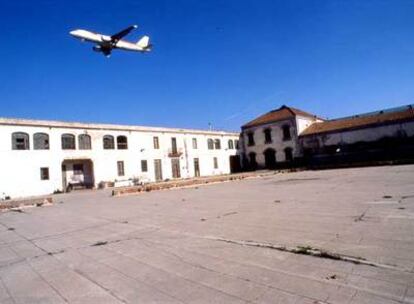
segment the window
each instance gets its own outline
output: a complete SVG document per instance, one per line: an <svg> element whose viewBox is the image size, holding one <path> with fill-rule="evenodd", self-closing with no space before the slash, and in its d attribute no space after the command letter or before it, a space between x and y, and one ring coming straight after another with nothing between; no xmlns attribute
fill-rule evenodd
<svg viewBox="0 0 414 304"><path fill-rule="evenodd" d="M228 149L234 149L233 140L229 139L228 142Z"/></svg>
<svg viewBox="0 0 414 304"><path fill-rule="evenodd" d="M235 149L239 149L239 140L234 140L234 145Z"/></svg>
<svg viewBox="0 0 414 304"><path fill-rule="evenodd" d="M148 172L148 165L147 160L141 160L141 171L144 172Z"/></svg>
<svg viewBox="0 0 414 304"><path fill-rule="evenodd" d="M21 132L16 132L12 134L12 149L15 150L28 150L30 149L29 144L29 135L25 133Z"/></svg>
<svg viewBox="0 0 414 304"><path fill-rule="evenodd" d="M42 167L44 168L40 168L40 179L43 180L49 180L49 168L47 167Z"/></svg>
<svg viewBox="0 0 414 304"><path fill-rule="evenodd" d="M218 169L218 161L217 157L214 157L213 160L214 165L214 169Z"/></svg>
<svg viewBox="0 0 414 304"><path fill-rule="evenodd" d="M71 134L63 134L61 137L62 145L62 149L66 150L75 149L75 136Z"/></svg>
<svg viewBox="0 0 414 304"><path fill-rule="evenodd" d="M253 132L250 132L247 134L248 138L248 146L254 146L255 144L254 140L254 136Z"/></svg>
<svg viewBox="0 0 414 304"><path fill-rule="evenodd" d="M154 149L159 149L160 147L159 142L159 138L157 137L153 137L153 143Z"/></svg>
<svg viewBox="0 0 414 304"><path fill-rule="evenodd" d="M272 142L272 140L271 129L265 129L264 132L265 140L265 144L273 143Z"/></svg>
<svg viewBox="0 0 414 304"><path fill-rule="evenodd" d="M290 140L291 138L290 127L289 125L285 125L282 127L283 135L283 140Z"/></svg>
<svg viewBox="0 0 414 304"><path fill-rule="evenodd" d="M34 149L37 150L48 150L49 148L49 135L44 133L36 133L33 135Z"/></svg>
<svg viewBox="0 0 414 304"><path fill-rule="evenodd" d="M213 139L209 139L207 140L208 148L209 150L213 150L214 148L214 143Z"/></svg>
<svg viewBox="0 0 414 304"><path fill-rule="evenodd" d="M123 149L121 150L128 149L128 145L127 138L126 136L118 136L117 139L117 149Z"/></svg>
<svg viewBox="0 0 414 304"><path fill-rule="evenodd" d="M80 150L90 150L91 148L91 137L89 135L85 134L82 134L78 136L78 146Z"/></svg>
<svg viewBox="0 0 414 304"><path fill-rule="evenodd" d="M171 144L172 152L173 154L177 154L177 141L175 137L171 138Z"/></svg>
<svg viewBox="0 0 414 304"><path fill-rule="evenodd" d="M285 159L288 163L289 162L293 160L293 157L292 148L289 147L284 149L285 155Z"/></svg>
<svg viewBox="0 0 414 304"><path fill-rule="evenodd" d="M192 147L193 149L197 149L197 138L192 138Z"/></svg>
<svg viewBox="0 0 414 304"><path fill-rule="evenodd" d="M220 139L215 139L214 142L214 148L217 149L221 149L221 143Z"/></svg>
<svg viewBox="0 0 414 304"><path fill-rule="evenodd" d="M105 135L103 138L103 149L114 149L115 147L114 141L114 137L110 135Z"/></svg>
<svg viewBox="0 0 414 304"><path fill-rule="evenodd" d="M124 170L124 163L123 161L119 161L118 160L117 165L118 176L123 176L125 175Z"/></svg>

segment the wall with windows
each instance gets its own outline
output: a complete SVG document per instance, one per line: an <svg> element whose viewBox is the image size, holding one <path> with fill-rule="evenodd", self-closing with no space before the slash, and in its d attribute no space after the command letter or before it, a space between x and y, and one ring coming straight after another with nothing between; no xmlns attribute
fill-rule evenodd
<svg viewBox="0 0 414 304"><path fill-rule="evenodd" d="M163 179L172 179L173 175L172 159L176 159L176 170L178 159L181 178L192 177L196 175L194 159L198 159L199 175L204 176L230 173L229 157L237 153L236 146L239 137L237 133L140 127L140 131L119 126L115 128L95 128L91 125L61 124L55 121L53 126L47 126L39 120L39 125L27 125L23 122L14 123L3 119L0 123L0 164L3 170L0 176L0 195L13 197L17 197L52 193L56 190L63 190L63 180L66 176L66 182L76 178L72 165L90 160L92 164L94 186L98 186L99 182L133 179L139 179L145 181L155 181L154 160L160 159ZM62 174L62 167L66 163L66 174ZM173 149L172 138L175 138L176 149ZM213 146L209 148L209 139L213 140ZM123 170L119 169L122 161ZM46 170L48 175L46 179Z"/></svg>
<svg viewBox="0 0 414 304"><path fill-rule="evenodd" d="M274 168L278 166L278 163L285 163L302 156L302 150L298 140L298 134L316 120L312 118L296 116L289 119L274 122L257 126L246 128L242 130L242 145L244 161L244 167L252 169L269 168Z"/></svg>

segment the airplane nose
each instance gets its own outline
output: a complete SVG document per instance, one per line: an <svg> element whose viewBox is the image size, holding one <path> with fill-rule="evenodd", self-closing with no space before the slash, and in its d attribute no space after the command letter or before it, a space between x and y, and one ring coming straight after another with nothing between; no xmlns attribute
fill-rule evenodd
<svg viewBox="0 0 414 304"><path fill-rule="evenodd" d="M70 35L75 36L76 36L77 32L77 30L73 30L69 32Z"/></svg>

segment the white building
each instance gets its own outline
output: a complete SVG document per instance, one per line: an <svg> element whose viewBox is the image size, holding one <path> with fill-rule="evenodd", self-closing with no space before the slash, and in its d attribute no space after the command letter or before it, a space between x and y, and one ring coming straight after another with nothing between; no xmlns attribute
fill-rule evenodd
<svg viewBox="0 0 414 304"><path fill-rule="evenodd" d="M76 123L0 118L0 166L2 170L0 174L0 195L12 198L26 196L48 194L58 190L62 191L80 186L98 187L100 183L132 180L151 181L223 174L231 173L230 158L234 164L239 137L239 133L182 129L116 125Z"/></svg>

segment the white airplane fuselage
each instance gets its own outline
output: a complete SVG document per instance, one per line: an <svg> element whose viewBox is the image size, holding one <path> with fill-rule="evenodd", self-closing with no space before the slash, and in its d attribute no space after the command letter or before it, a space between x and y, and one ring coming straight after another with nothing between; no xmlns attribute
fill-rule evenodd
<svg viewBox="0 0 414 304"><path fill-rule="evenodd" d="M134 43L123 40L119 40L114 42L111 40L111 36L109 36L80 29L76 30L70 31L70 35L83 41L93 42L103 47L106 47L112 49L116 48L130 51L141 52L149 52L150 48Z"/></svg>

